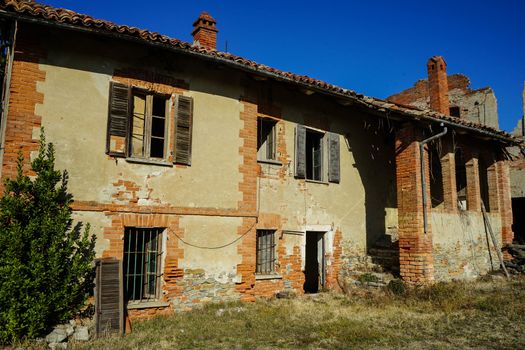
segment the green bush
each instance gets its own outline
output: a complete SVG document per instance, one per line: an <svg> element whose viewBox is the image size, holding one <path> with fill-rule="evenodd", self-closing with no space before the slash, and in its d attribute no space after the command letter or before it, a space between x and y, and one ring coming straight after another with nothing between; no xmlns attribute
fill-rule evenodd
<svg viewBox="0 0 525 350"><path fill-rule="evenodd" d="M363 284L371 283L375 283L380 281L378 277L372 274L368 273L364 273L360 275L359 274L358 281Z"/></svg>
<svg viewBox="0 0 525 350"><path fill-rule="evenodd" d="M393 279L388 283L387 288L395 295L405 295L406 291L406 288L404 282L400 279Z"/></svg>
<svg viewBox="0 0 525 350"><path fill-rule="evenodd" d="M25 338L32 338L43 335L54 325L71 317L82 308L92 287L92 263L94 256L94 237L90 238L88 225L83 230L80 222L73 226L71 217L72 211L70 207L73 198L67 191L67 174L54 169L55 154L53 144L46 145L42 130L39 154L30 164L35 176L23 175L23 159L20 154L18 161L18 173L16 179L6 180L4 193L0 201L0 344L10 343Z"/></svg>

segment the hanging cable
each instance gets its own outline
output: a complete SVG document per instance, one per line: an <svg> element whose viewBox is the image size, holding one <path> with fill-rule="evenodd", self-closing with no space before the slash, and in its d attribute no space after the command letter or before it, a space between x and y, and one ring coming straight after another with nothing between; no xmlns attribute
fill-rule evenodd
<svg viewBox="0 0 525 350"><path fill-rule="evenodd" d="M246 232L243 233L243 234L232 241L228 243L222 245L216 246L202 246L185 241L182 237L179 236L176 232L169 228L168 227L168 231L172 233L178 240L187 245L195 248L202 249L206 249L210 250L221 249L229 246L239 241L240 240L249 233L251 232L251 231L255 226L257 222L255 221Z"/></svg>

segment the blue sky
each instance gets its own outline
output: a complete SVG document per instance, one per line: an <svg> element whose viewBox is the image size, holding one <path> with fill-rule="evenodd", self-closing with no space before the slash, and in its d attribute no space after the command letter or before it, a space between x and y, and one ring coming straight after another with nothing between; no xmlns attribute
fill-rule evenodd
<svg viewBox="0 0 525 350"><path fill-rule="evenodd" d="M412 86L415 81L426 77L426 60L433 55L443 55L447 61L449 74L462 73L470 77L473 88L491 86L495 91L499 106L500 128L511 131L523 113L522 94L525 78L525 0L396 1L392 0L349 1L278 1L272 0L262 1L196 0L192 1L80 0L43 0L46 4L67 8L99 18L160 32L172 37L191 42L192 24L201 11L208 11L218 22L218 50L224 50L226 41L230 52L276 68L316 78L375 97L383 98Z"/></svg>

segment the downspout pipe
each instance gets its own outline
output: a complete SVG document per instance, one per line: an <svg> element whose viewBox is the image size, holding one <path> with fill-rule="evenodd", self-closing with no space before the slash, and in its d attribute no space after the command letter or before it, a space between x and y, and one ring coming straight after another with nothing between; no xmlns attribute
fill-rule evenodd
<svg viewBox="0 0 525 350"><path fill-rule="evenodd" d="M420 165L422 188L423 215L424 234L427 234L428 228L428 222L427 203L428 199L427 198L426 188L425 165L424 150L426 144L434 140L442 137L447 134L448 130L446 126L442 122L439 126L443 127L443 131L424 140L420 142Z"/></svg>

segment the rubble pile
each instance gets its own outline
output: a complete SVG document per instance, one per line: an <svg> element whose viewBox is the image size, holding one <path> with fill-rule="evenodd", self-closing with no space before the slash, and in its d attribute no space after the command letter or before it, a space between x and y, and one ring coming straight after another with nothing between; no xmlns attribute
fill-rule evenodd
<svg viewBox="0 0 525 350"><path fill-rule="evenodd" d="M89 321L84 320L78 323L76 320L70 320L69 323L56 326L51 333L50 333L45 337L45 341L48 345L50 349L68 349L68 341L80 342L84 342L90 340L94 332L94 325L92 321L88 320Z"/></svg>
<svg viewBox="0 0 525 350"><path fill-rule="evenodd" d="M509 271L509 272L514 273L525 273L525 245L512 244L507 247L509 253L511 254L513 258L510 262L506 262L505 265Z"/></svg>

